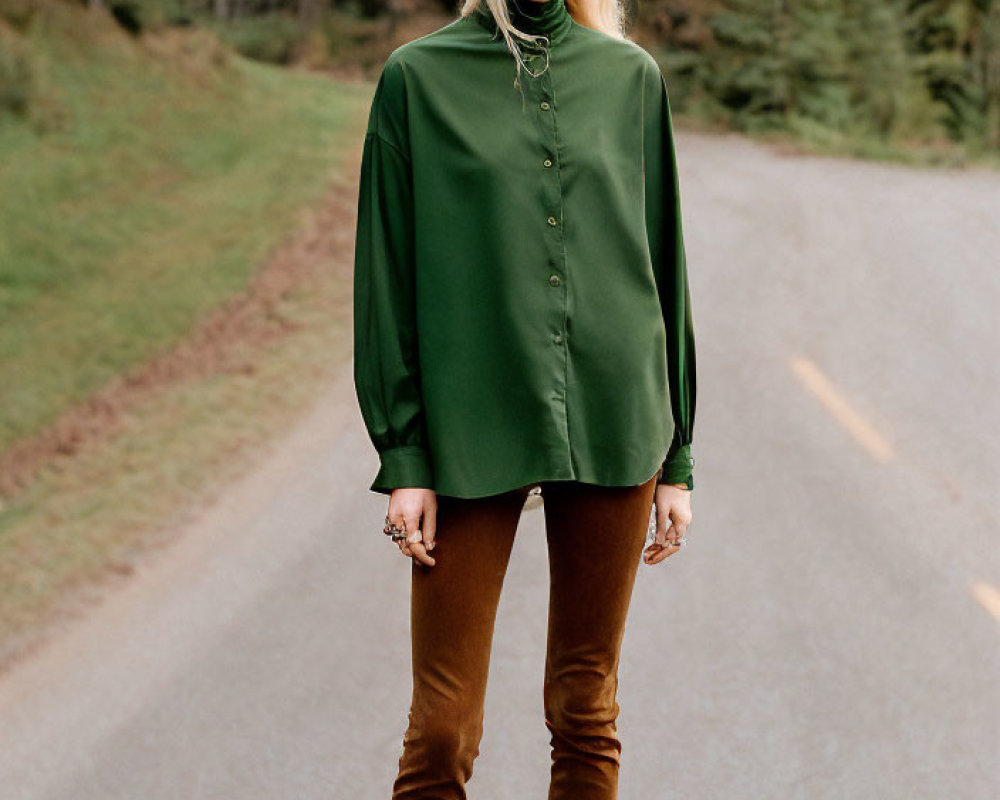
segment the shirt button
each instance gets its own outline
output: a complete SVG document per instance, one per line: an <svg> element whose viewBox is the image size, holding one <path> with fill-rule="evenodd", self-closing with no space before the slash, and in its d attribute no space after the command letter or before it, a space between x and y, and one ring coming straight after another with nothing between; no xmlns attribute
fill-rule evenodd
<svg viewBox="0 0 1000 800"><path fill-rule="evenodd" d="M543 110L547 110L550 108L550 104L546 101L542 101L540 105L541 109Z"/></svg>
<svg viewBox="0 0 1000 800"><path fill-rule="evenodd" d="M553 341L557 344L562 343L563 339L563 335L559 333L555 333L553 337Z"/></svg>
<svg viewBox="0 0 1000 800"><path fill-rule="evenodd" d="M555 217L549 215L548 220L548 225L553 226L557 225L557 221Z"/></svg>
<svg viewBox="0 0 1000 800"><path fill-rule="evenodd" d="M557 286L561 283L559 275L554 274L549 277L549 283L553 286Z"/></svg>
<svg viewBox="0 0 1000 800"><path fill-rule="evenodd" d="M553 162L550 159L546 158L543 162L543 166L546 167L551 167Z"/></svg>

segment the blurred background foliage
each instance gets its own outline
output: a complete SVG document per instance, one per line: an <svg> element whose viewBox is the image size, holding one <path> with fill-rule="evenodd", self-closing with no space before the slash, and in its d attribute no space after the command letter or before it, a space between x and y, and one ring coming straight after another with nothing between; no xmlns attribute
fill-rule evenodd
<svg viewBox="0 0 1000 800"><path fill-rule="evenodd" d="M917 144L956 145L967 155L981 155L1000 150L1000 3L996 0L653 0L644 4L642 39L661 60L671 81L673 104L680 109L743 131L786 130L837 148Z"/></svg>
<svg viewBox="0 0 1000 800"><path fill-rule="evenodd" d="M956 158L988 156L1000 152L1000 0L647 0L632 8L630 36L656 55L669 79L674 111L705 122L747 132L783 132L828 149L890 155L900 148L930 148ZM90 0L90 5L106 8L120 27L133 35L175 26L211 31L226 46L253 60L371 77L391 48L453 19L457 6L446 0ZM38 4L32 0L0 0L0 114L35 117L39 122L52 121L38 64L22 36Z"/></svg>

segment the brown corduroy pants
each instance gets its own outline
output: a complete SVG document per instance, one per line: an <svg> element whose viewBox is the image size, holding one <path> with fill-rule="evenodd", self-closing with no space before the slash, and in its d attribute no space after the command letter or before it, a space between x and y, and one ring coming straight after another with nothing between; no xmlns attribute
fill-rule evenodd
<svg viewBox="0 0 1000 800"><path fill-rule="evenodd" d="M544 722L550 733L552 761L549 800L609 800L616 799L621 745L616 732L618 667L625 621L646 535L655 486L655 476L640 486L604 487L567 480L541 483L548 552L550 583L547 647L544 675ZM413 694L397 777L393 785L392 799L464 800L483 731L485 694L498 602L519 520L530 486L474 500L439 495L434 567L413 562L411 592Z"/></svg>

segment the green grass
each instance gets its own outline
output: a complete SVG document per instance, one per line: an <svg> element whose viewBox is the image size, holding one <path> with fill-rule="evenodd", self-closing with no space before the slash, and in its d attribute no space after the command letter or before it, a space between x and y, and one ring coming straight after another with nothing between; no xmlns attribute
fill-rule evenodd
<svg viewBox="0 0 1000 800"><path fill-rule="evenodd" d="M342 152L341 132L369 100L367 87L344 87L322 76L284 71L234 57L203 32L168 32L153 42L134 41L97 16L52 4L23 36L41 79L41 93L56 122L43 131L26 119L0 118L0 447L42 429L67 408L174 343L203 315L239 289L295 221L300 210L318 201Z"/></svg>
<svg viewBox="0 0 1000 800"><path fill-rule="evenodd" d="M91 602L102 595L109 582L130 574L136 565L171 544L189 521L229 482L250 468L267 442L282 434L350 362L350 287L342 267L319 270L313 281L285 298L278 312L296 325L289 334L239 349L238 357L253 363L252 372L226 371L196 377L162 389L131 410L117 434L96 440L71 458L48 464L28 488L0 511L0 669L47 636L52 624L87 611Z"/></svg>
<svg viewBox="0 0 1000 800"><path fill-rule="evenodd" d="M292 244L283 257L309 260L300 277L256 325L287 323L278 335L229 341L221 368L163 384L129 408L113 431L97 437L73 454L49 460L23 491L0 502L0 668L44 636L50 622L77 614L114 577L130 574L136 560L171 542L184 522L253 462L263 445L283 432L350 361L350 252L341 235L356 201L356 186L346 160L358 154L374 84L343 85L325 77L260 65L236 57L205 31L168 31L144 40L131 40L100 15L56 3L43 5L18 45L32 66L29 114L0 116L0 448L43 429L67 409L186 337L206 315L243 290L279 247Z"/></svg>

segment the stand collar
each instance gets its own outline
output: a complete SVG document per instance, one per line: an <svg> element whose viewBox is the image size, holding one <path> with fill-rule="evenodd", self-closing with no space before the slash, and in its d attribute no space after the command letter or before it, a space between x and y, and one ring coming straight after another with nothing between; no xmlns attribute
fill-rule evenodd
<svg viewBox="0 0 1000 800"><path fill-rule="evenodd" d="M550 44L554 44L561 40L573 26L574 21L565 4L565 0L506 0L506 4L511 21L515 27L530 34L543 35L548 36ZM486 3L480 3L473 12L476 19L493 34L497 31L496 23Z"/></svg>

